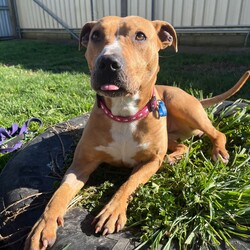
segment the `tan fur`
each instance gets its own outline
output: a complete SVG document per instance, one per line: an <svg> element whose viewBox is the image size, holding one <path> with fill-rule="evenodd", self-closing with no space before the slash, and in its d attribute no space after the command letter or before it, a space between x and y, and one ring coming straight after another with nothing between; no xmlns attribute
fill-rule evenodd
<svg viewBox="0 0 250 250"><path fill-rule="evenodd" d="M168 117L159 118L156 111L151 113L145 118L130 124L118 124L106 116L102 110L95 103L87 125L75 151L73 162L65 175L61 185L52 197L39 221L34 226L26 241L25 249L45 249L49 246L53 245L56 239L56 231L58 226L63 225L63 217L70 201L85 184L93 171L97 168L100 163L105 162L117 166L124 166L133 168L131 176L119 189L108 203L94 219L96 231L105 234L116 232L122 229L126 222L126 211L130 197L140 185L146 183L152 175L158 171L164 159L167 149L173 151L168 157L170 163L173 163L187 151L187 146L178 143L179 139L185 139L194 134L206 133L213 143L212 156L215 160L221 158L226 164L229 156L225 148L226 140L225 135L214 128L209 120L203 107L218 102L236 92L245 82L249 75L249 70L240 81L237 87L223 95L207 100L200 101L178 88L167 86L156 86L156 97L164 101L168 110ZM104 54L106 46L111 46L123 60L124 64L122 69L126 78L125 86L125 96L115 97L103 96L107 106L118 114L125 116L129 113L133 114L136 110L140 110L151 98L159 69L158 62L158 51L172 45L177 52L177 37L174 28L165 21L149 21L139 17L106 17L97 22L87 23L82 30L80 38L81 46L88 47L85 54L92 76L96 73L96 66L99 55ZM147 40L139 41L134 38L137 31L146 33ZM97 29L101 35L100 41L93 43L91 36ZM131 107L131 97L138 97L135 102ZM91 84L95 84L93 78Z"/></svg>
<svg viewBox="0 0 250 250"><path fill-rule="evenodd" d="M238 92L246 82L248 79L250 75L250 70L249 70L244 73L244 74L234 86L227 91L219 95L215 96L214 97L205 99L200 101L203 107L208 107L215 104L219 103L229 98Z"/></svg>

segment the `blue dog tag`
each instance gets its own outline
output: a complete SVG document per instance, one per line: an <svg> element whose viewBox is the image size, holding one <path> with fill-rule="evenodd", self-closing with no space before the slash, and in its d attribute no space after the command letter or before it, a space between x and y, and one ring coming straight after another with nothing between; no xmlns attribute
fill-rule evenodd
<svg viewBox="0 0 250 250"><path fill-rule="evenodd" d="M158 109L159 115L160 117L167 116L167 109L164 102L160 100L159 102L158 100Z"/></svg>

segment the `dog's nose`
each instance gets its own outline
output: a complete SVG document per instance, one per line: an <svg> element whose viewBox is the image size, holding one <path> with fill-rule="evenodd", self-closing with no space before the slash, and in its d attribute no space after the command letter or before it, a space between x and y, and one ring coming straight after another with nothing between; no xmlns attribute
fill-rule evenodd
<svg viewBox="0 0 250 250"><path fill-rule="evenodd" d="M121 61L117 57L109 55L105 55L101 57L100 57L97 63L98 63L98 66L99 70L106 71L106 70L114 72L117 71L121 70L122 66L122 65Z"/></svg>

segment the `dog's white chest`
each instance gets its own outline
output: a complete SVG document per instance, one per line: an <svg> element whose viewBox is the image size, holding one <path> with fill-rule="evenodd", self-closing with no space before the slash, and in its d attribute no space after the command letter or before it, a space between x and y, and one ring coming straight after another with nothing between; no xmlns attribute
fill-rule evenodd
<svg viewBox="0 0 250 250"><path fill-rule="evenodd" d="M138 121L134 121L129 123L122 123L113 121L110 132L112 137L112 141L107 145L101 145L95 148L96 150L104 152L108 154L116 161L120 161L127 165L133 166L136 162L134 158L137 153L148 148L149 144L148 142L141 143L134 139L134 135L137 129ZM138 111L137 107L137 103L139 98L138 94L131 97L113 98L112 101L112 108L111 110L114 115L126 116L133 115Z"/></svg>
<svg viewBox="0 0 250 250"><path fill-rule="evenodd" d="M112 137L112 142L105 146L99 145L101 146L96 147L96 150L105 152L106 153L110 155L114 160L115 161L121 161L126 165L134 166L132 165L136 164L136 162L134 158L139 151L147 149L149 143L144 143L140 144L134 139L133 134L137 127L138 122L136 121L128 124L124 123L120 123L114 122L112 125L111 132L110 130Z"/></svg>

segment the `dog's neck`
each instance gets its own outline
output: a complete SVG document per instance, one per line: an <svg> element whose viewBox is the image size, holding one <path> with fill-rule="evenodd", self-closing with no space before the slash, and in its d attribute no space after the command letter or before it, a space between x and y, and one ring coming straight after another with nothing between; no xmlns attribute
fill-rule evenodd
<svg viewBox="0 0 250 250"><path fill-rule="evenodd" d="M151 98L152 98L153 90L149 91L147 95L144 95L140 92L135 93L137 94L126 96L109 98L104 96L104 100L106 105L113 115L126 117L135 115L138 111L145 107ZM144 96L143 97L143 98L140 97Z"/></svg>
<svg viewBox="0 0 250 250"><path fill-rule="evenodd" d="M136 93L136 94L132 96L128 96L112 98L111 101L111 107L110 109L112 113L113 114L117 116L131 116L137 113L139 109L138 105L140 101L140 97L138 93Z"/></svg>

